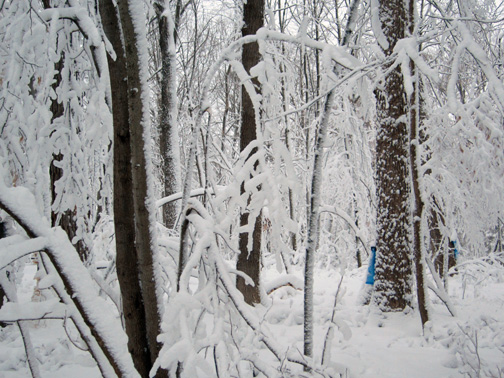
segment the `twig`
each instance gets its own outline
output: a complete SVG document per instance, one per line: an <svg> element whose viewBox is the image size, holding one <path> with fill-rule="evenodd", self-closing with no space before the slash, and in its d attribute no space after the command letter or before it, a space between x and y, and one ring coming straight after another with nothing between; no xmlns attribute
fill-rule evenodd
<svg viewBox="0 0 504 378"><path fill-rule="evenodd" d="M76 348L82 351L86 351L85 352L89 351L89 348L87 347L83 347L79 345L78 344L77 342L73 340L68 331L67 326L67 317L65 317L63 323L63 328L68 339Z"/></svg>
<svg viewBox="0 0 504 378"><path fill-rule="evenodd" d="M334 327L334 318L336 311L336 307L339 294L340 290L343 280L344 276L344 272L343 272L338 285L335 295L332 313L331 320L331 322L327 330L324 342L324 346L323 347L321 365L324 366L325 361L326 363L326 349L328 345L329 341L329 337L330 337L332 332L331 332ZM328 353L330 353L330 351L327 352Z"/></svg>

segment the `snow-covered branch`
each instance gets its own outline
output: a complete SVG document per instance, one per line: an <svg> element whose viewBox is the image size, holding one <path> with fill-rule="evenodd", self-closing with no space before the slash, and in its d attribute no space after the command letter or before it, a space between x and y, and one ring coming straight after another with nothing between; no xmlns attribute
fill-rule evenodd
<svg viewBox="0 0 504 378"><path fill-rule="evenodd" d="M0 179L0 207L20 224L31 238L46 238L46 252L61 278L65 287L69 292L73 302L98 343L101 347L108 361L118 375L126 377L137 377L138 373L133 365L131 357L127 350L126 336L117 319L107 310L108 306L98 293L89 273L82 263L75 249L68 239L66 233L60 229L51 229L44 218L38 214L35 199L28 189L21 187L14 187L8 188Z"/></svg>

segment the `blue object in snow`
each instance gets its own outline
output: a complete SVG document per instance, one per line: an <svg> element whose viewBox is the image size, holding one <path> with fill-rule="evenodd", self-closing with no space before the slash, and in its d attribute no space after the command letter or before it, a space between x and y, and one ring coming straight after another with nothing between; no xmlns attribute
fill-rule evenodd
<svg viewBox="0 0 504 378"><path fill-rule="evenodd" d="M371 257L368 269L368 272L366 280L366 284L372 285L374 284L375 272L376 251L376 247L372 246L374 247L371 247Z"/></svg>
<svg viewBox="0 0 504 378"><path fill-rule="evenodd" d="M458 252L456 241L453 241L454 250L454 254L455 260L457 260L459 255L459 250Z"/></svg>

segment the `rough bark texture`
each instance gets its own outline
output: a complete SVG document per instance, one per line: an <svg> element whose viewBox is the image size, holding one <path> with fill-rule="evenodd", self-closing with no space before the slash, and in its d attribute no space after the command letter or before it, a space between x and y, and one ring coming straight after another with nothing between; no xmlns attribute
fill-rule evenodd
<svg viewBox="0 0 504 378"><path fill-rule="evenodd" d="M411 233L411 211L410 207L411 189L409 183L409 129L407 123L407 104L401 71L398 66L384 78L383 87L376 91L378 124L376 154L376 180L378 204L377 223L377 253L374 301L382 311L400 311L411 304L411 281L412 269L410 253ZM379 8L379 17L382 29L389 45L384 49L384 54L390 56L397 41L406 36L408 16L404 0L381 0Z"/></svg>
<svg viewBox="0 0 504 378"><path fill-rule="evenodd" d="M113 179L114 195L114 217L116 248L116 266L122 301L122 306L126 332L128 336L128 349L132 356L136 368L142 377L147 377L152 366L145 329L146 323L138 272L138 263L135 240L135 231L133 197L133 189L127 89L127 76L124 49L121 42L119 15L111 0L100 0L100 11L103 28L117 55L116 60L108 56L108 61L111 86L113 118L113 138L114 175Z"/></svg>
<svg viewBox="0 0 504 378"><path fill-rule="evenodd" d="M157 18L159 30L159 44L161 59L160 102L159 107L159 117L160 153L162 160L162 166L164 189L163 195L166 197L180 191L180 182L178 173L179 165L177 117L176 78L176 61L174 29L170 27L167 17L162 15L165 10L164 2L155 4ZM174 228L178 215L178 201L173 201L163 206L163 223L168 228Z"/></svg>
<svg viewBox="0 0 504 378"><path fill-rule="evenodd" d="M261 240L262 224L261 215L258 215L255 220L251 220L248 213L242 213L240 220L241 227L253 221L255 226L252 233L252 250L248 250L248 233L241 233L239 236L239 243L240 255L238 256L237 269L248 275L254 281L254 286L247 285L242 277L237 277L237 287L244 296L245 301L250 304L260 303L260 292L259 288L260 278L260 270ZM256 122L253 104L251 99L244 87L242 87L242 112L241 117L242 121L240 139L240 150L243 151L249 143L255 140L257 136L256 131ZM245 24L242 29L242 36L255 34L259 28L263 26L264 10L264 0L257 0L255 1L249 1L243 5L244 9L243 19ZM247 72L261 60L258 43L251 43L243 46L242 55L242 64ZM254 86L259 86L258 80L253 79ZM242 184L242 194L244 190ZM251 154L255 153L254 149Z"/></svg>
<svg viewBox="0 0 504 378"><path fill-rule="evenodd" d="M148 153L144 134L149 126L148 95L144 92L148 89L146 83L142 80L141 73L147 67L146 56L146 51L140 51L146 44L144 24L137 19L143 12L141 2L131 0L118 2L118 6L123 35L127 71L128 103L133 191L133 196L135 227L135 244L137 249L138 269L145 316L145 332L147 338L151 363L155 361L159 353L161 344L156 340L161 328L161 310L156 290L157 281L154 268L154 256L156 249L155 233L151 215L152 208L149 197L151 186L147 171ZM156 376L166 376L168 371L158 370Z"/></svg>

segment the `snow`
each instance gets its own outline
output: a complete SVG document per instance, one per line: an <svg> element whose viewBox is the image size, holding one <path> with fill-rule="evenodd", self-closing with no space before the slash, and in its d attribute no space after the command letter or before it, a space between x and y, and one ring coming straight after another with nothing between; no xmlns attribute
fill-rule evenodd
<svg viewBox="0 0 504 378"><path fill-rule="evenodd" d="M7 188L4 183L0 180L0 201L3 207L20 221L31 235L47 239L46 247L50 254L52 263L58 266L61 277L66 280L68 285L66 289L61 288L56 290L66 304L78 303L86 313L90 322L109 350L124 375L134 377L138 376L126 347L126 334L120 327L108 304L99 295L88 272L80 260L74 248L70 243L67 236L61 228L49 228L47 220L39 215L36 211L35 199L27 189L22 187L12 188ZM71 301L67 298L66 290L73 292ZM108 376L111 376L111 366L105 365ZM52 264L48 262L45 267L53 270ZM64 284L59 278L55 287ZM73 320L79 321L78 317Z"/></svg>
<svg viewBox="0 0 504 378"><path fill-rule="evenodd" d="M187 177L183 192L158 200L150 178L148 200L152 241L157 239L154 208L179 199L196 211L190 213L192 250L181 278L181 291L175 294L158 282L157 289L166 289L163 333L158 337L164 348L157 364L172 367L183 359L187 376L202 377L215 376L214 365L223 373L233 369L243 377L253 376L248 361L267 376L303 375L303 364L333 376L372 377L495 377L504 375L504 276L501 258L467 260L457 265L458 273L449 278L448 293L441 290L442 279L428 275L431 317L423 335L417 310L385 315L361 302L367 268L345 267L356 245L337 246L330 238L352 240L357 236L365 250L373 238L373 218L361 215L363 206L349 203L349 192L364 197L370 212L374 212L372 173L373 147L345 148L345 154L356 166L366 188L357 189L333 162L334 137L321 144L316 156L324 159L324 168L310 181L310 146L306 146L306 159L296 156L299 136L293 128L292 147L285 146L282 133L287 127L287 116L306 110L336 87L338 96L329 131L351 135L350 144L370 143L362 130L374 127L373 98L363 76L378 77L388 43L380 25L378 0L370 0L371 27L378 44L367 46L367 37L357 43L354 57L341 47L308 38L311 17L305 17L296 36L274 31L274 12L270 13L270 25L254 35L236 39L218 55L199 85L190 102L199 104L196 121L179 120L182 128L194 127L186 169ZM6 97L0 124L6 124L0 141L2 173L0 200L30 227L32 239L20 234L0 240L0 267L14 271L19 302L13 300L0 308L0 321L18 320L30 333L43 377L97 377L101 374L90 354L77 348L83 344L70 320L56 319L76 315L75 306L69 296L61 295L61 301L47 294L51 285L64 292L60 277L53 270L41 277L25 255L47 248L76 296L127 372L135 376L117 309L122 305L114 287L100 277L100 272L84 268L62 230L51 228L37 210L50 214L47 166L53 148L66 154L61 166L68 167L69 149L84 150L80 143L97 144L88 156L95 155L110 138L110 116L102 100L106 76L90 91L85 80L65 81L55 92L50 86L54 74L53 65L61 56L55 40L66 41L60 17L75 19L86 37L83 58L95 46L99 71L107 71L103 37L81 1L69 0L60 8L28 13L33 19L28 28L18 27L19 41L3 45L6 53L18 52L3 65L0 79L13 93ZM423 149L434 157L423 166L433 172L425 177L425 198L440 197L447 217L446 234L469 250L468 240L487 226L500 208L499 179L502 175L501 112L504 101L504 87L495 69L500 69L474 38L467 22L454 21L451 29L399 40L388 62L401 67L406 93L412 95L417 74L427 77L446 106L427 115L428 148ZM257 117L261 116L266 131L237 158L217 150L232 178L223 186L190 190L203 118L211 111L220 112L214 89L224 64L229 64L253 98ZM251 225L240 228L235 224L239 210L258 214L264 206L267 243L261 288L264 301L256 307L246 306L235 287L233 262L223 260L236 255L235 235L240 231L251 232ZM313 360L303 358L303 280L301 251L307 247L303 211L305 190L312 185L326 185L321 195L321 242L317 253L337 262L311 261L308 283L315 285L309 301L313 308ZM345 68L339 80L324 80L327 91L305 102L296 101L295 70L289 70L288 55L285 71L276 70L283 59L278 52L267 51L272 45L305 50L319 49L326 77L332 77L333 61ZM28 377L23 343L17 324L0 329L0 377ZM50 123L51 113L44 103L58 92L58 99L69 102L72 115L88 119L82 133L92 140L78 138L70 147L61 142L78 136L65 129L61 120ZM56 186L61 207L74 208L75 201L95 193L78 191L88 185L88 176L97 173L79 166L81 156L76 154L71 173L64 176L77 182L73 188L62 180ZM141 40L137 46L141 57L142 95L144 104L153 103L147 85L149 79L144 4L136 0L132 15ZM449 56L436 63L426 50L419 53L418 44L436 40L437 33L459 33ZM264 60L247 74L238 60L243 43L259 42ZM456 85L474 76L465 66L469 60L481 74L485 93L474 98L471 84L464 88L470 98L463 104ZM147 172L154 172L148 106L143 114ZM360 119L360 109L347 110L347 87L359 82L357 93L367 116ZM177 282L172 256L162 255L156 265L167 272L167 284ZM167 249L177 250L178 240L159 231L158 243ZM324 222L332 215L346 227L330 235ZM3 182L11 184L11 160L22 173L16 188L6 188ZM301 198L290 205L299 207L291 220L286 208L287 192ZM299 260L282 275L281 252ZM282 109L276 84L285 79L287 104ZM25 94L29 79L39 76L38 94ZM287 245L288 231L300 236L297 252ZM7 12L0 25L24 24ZM358 155L368 155L369 169L358 167ZM260 96L249 79L256 76L263 86ZM37 7L38 2L8 2L3 9L23 4ZM85 236L86 219L81 218L77 238ZM477 208L479 216L459 210L465 206ZM319 183L336 172L344 179ZM188 198L209 193L204 204ZM64 64L63 77L79 71ZM315 252L317 235L311 235L308 244ZM307 120L306 130L308 140L315 122ZM165 14L172 28L174 22L168 6ZM204 174L206 182L212 182L212 169ZM98 160L110 168L110 156ZM241 195L240 186L245 179L247 194ZM258 148L252 159L244 160L254 148ZM30 141L25 145L18 140L21 134ZM460 161L468 173L452 165ZM410 61L415 63L416 72L410 72ZM77 100L86 97L86 109ZM35 149L49 141L51 147ZM478 221L490 218L483 228ZM257 161L262 170L253 172ZM440 180L436 187L428 180ZM472 155L462 152L473 147ZM341 278L341 290L335 295ZM173 40L170 52L175 53Z"/></svg>
<svg viewBox="0 0 504 378"><path fill-rule="evenodd" d="M459 313L458 317L451 317L444 306L431 295L432 305L431 332L423 337L419 317L416 312L382 314L367 306L360 305L357 301L365 279L367 267L345 272L335 311L335 326L331 340L329 366L335 371L347 372L349 377L368 378L384 377L391 378L455 378L470 377L476 356L471 350L471 339L477 335L482 377L504 371L504 280L490 278L480 285L469 285L463 288L463 275L451 276L450 295ZM275 348L288 347L291 351L302 350L302 290L281 283L302 281L302 273L298 270L292 275L279 276L275 269L269 269L262 274L266 287L281 286L269 295L270 307L249 308L246 313L256 327L265 329ZM64 333L61 320L44 320L29 323L29 328L40 363L41 375L55 377L100 377L91 357L68 342ZM314 291L314 360L320 361L324 341L330 322L335 293L341 277L340 272L317 269ZM24 352L17 330L13 325L0 330L0 376L6 378L25 377L29 374L24 361ZM36 265L27 264L24 269L19 287L19 305L34 305L30 301L35 284ZM213 361L198 359L197 368L193 369L194 377L211 377ZM188 311L190 302L194 302L193 309L199 306L190 295L184 294L174 302L182 302ZM271 357L266 355L262 362L268 371ZM56 305L53 298L43 305L49 307ZM230 284L227 273L223 273L223 280ZM174 360L183 350L178 349L177 355L171 355ZM188 354L191 347L185 343L185 349ZM301 369L293 366L294 371L301 373ZM255 319L263 318L260 326ZM250 354L247 359L259 358ZM164 360L162 364L166 366L170 361ZM220 269L226 269L220 262ZM232 288L233 296L237 294Z"/></svg>
<svg viewBox="0 0 504 378"><path fill-rule="evenodd" d="M381 27L381 22L379 18L379 4L378 0L371 0L371 24L373 29L373 33L378 43L383 50L387 50L389 48L389 44L387 39Z"/></svg>

